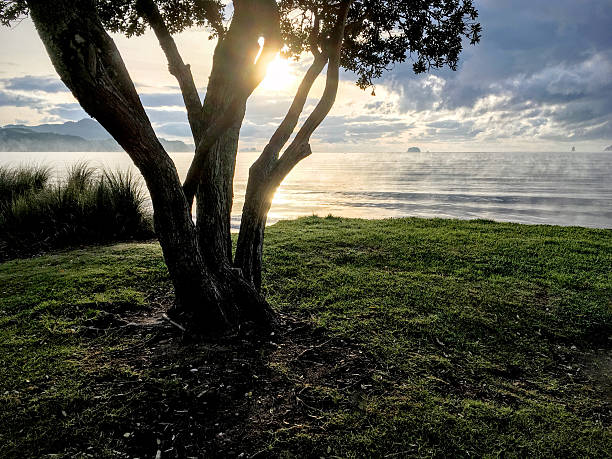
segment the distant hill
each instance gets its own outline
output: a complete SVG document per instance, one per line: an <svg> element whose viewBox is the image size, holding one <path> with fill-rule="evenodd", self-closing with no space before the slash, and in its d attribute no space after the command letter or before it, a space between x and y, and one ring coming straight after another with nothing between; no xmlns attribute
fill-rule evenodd
<svg viewBox="0 0 612 459"><path fill-rule="evenodd" d="M407 152L421 152L420 148L418 147L412 147L408 148Z"/></svg>
<svg viewBox="0 0 612 459"><path fill-rule="evenodd" d="M608 152L612 151L612 145L608 146L604 149L604 151Z"/></svg>
<svg viewBox="0 0 612 459"><path fill-rule="evenodd" d="M44 124L35 126L15 125L6 125L5 128L24 128L39 133L53 133L63 135L77 136L87 140L95 140L110 139L111 137L107 131L96 121L92 119L83 119L76 122L70 121L60 124Z"/></svg>
<svg viewBox="0 0 612 459"><path fill-rule="evenodd" d="M70 151L104 151L108 152L119 151L123 151L113 139L101 140L87 140L81 137L44 132L36 132L26 128L12 127L14 128L0 128L0 151L25 152L47 152Z"/></svg>
<svg viewBox="0 0 612 459"><path fill-rule="evenodd" d="M37 152L75 151L112 152L124 151L119 145L98 122L92 119L84 119L77 122L70 121L62 124L44 124L35 126L15 125L8 125L0 129L0 151ZM194 146L180 141L172 141L164 139L159 139L166 150L172 152L194 152Z"/></svg>

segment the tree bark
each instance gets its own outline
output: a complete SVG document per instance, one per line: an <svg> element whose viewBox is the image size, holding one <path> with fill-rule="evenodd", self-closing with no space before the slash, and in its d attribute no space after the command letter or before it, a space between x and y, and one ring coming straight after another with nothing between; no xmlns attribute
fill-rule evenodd
<svg viewBox="0 0 612 459"><path fill-rule="evenodd" d="M280 48L280 35L278 9L274 0L242 0L235 3L235 9L231 25L226 35L219 42L215 50L212 69L203 106L203 118L207 128L203 140L198 144L195 156L185 181L184 188L189 202L196 184L196 219L199 242L207 262L214 270L223 265L231 267L232 255L231 232L231 211L233 203L233 181L240 129L245 113L247 99L263 78L268 64ZM259 42L260 38L264 39L263 48Z"/></svg>
<svg viewBox="0 0 612 459"><path fill-rule="evenodd" d="M238 146L239 132L243 119L246 105L242 104L233 115L234 119L209 149L204 159L201 172L201 177L196 188L196 224L200 247L205 252L204 256L212 269L216 269L225 264L229 264L232 256L231 231L231 211L233 203L233 179ZM204 111L209 119L216 113L220 113L228 109L232 102L233 91L235 87L232 82L218 76L218 73L229 70L224 66L230 63L218 64L219 60L225 59L227 56L216 56L215 62L207 90L207 95L204 102Z"/></svg>
<svg viewBox="0 0 612 459"><path fill-rule="evenodd" d="M200 142L203 136L202 109L202 105L189 65L184 63L175 42L168 29L163 19L157 6L153 0L137 0L136 6L139 11L146 19L154 32L167 59L169 72L175 77L181 90L192 134L196 144Z"/></svg>
<svg viewBox="0 0 612 459"><path fill-rule="evenodd" d="M59 75L85 110L100 122L128 153L143 175L153 202L155 226L176 294L174 316L207 333L225 333L252 321L258 328L274 322L274 314L260 295L262 250L265 224L275 190L293 167L311 153L309 142L310 136L332 107L337 92L340 51L350 0L344 0L339 4L337 26L330 37L325 37L321 50L313 49L315 61L307 73L287 115L261 156L251 168L236 259L232 264L230 231L234 173L239 133L248 97L263 79L267 65L280 48L280 22L276 0L235 0L232 24L217 46L206 97L201 106L192 77L154 4L148 0L138 0L138 5L154 29L183 94L196 144L195 156L185 181L181 186L175 166L157 138L115 44L105 31L97 15L94 0L27 0L33 21ZM283 155L278 156L296 126L311 87L327 61L328 66L325 91L321 99ZM193 223L190 211L196 196L197 224ZM262 49L257 41L261 36L265 40Z"/></svg>
<svg viewBox="0 0 612 459"><path fill-rule="evenodd" d="M264 234L267 218L276 188L270 181L270 175L278 160L279 153L289 139L297 124L312 86L328 60L322 54L315 54L314 62L307 71L300 85L288 112L259 158L250 168L244 205L242 212L241 223L234 264L253 285L259 291L261 287L261 276Z"/></svg>
<svg viewBox="0 0 612 459"><path fill-rule="evenodd" d="M267 183L267 173L265 169L252 167L249 172L246 195L243 207L239 234L234 265L241 270L242 274L254 287L259 293L261 289L264 233L268 213L270 209L275 190L270 188Z"/></svg>

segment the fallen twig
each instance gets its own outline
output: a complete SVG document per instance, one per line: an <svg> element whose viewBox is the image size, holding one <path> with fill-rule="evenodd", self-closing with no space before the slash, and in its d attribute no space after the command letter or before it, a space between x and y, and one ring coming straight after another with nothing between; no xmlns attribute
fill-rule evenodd
<svg viewBox="0 0 612 459"><path fill-rule="evenodd" d="M323 342L311 347L304 350L299 354L296 356L296 360L298 359L307 353L323 346L327 344L333 340L335 338L331 338Z"/></svg>
<svg viewBox="0 0 612 459"><path fill-rule="evenodd" d="M174 326L180 329L181 331L186 332L186 328L169 318L164 312L161 317L164 318L164 319Z"/></svg>

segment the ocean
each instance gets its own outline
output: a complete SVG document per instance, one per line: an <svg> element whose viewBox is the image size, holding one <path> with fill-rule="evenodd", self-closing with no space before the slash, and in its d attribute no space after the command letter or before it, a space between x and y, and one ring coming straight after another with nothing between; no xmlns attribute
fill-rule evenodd
<svg viewBox="0 0 612 459"><path fill-rule="evenodd" d="M532 224L570 225L599 228L612 228L612 153L584 153L470 152L372 153L320 153L315 152L296 167L277 191L268 219L269 223L309 215L369 218L426 217L473 219L478 218ZM55 176L60 180L67 166L84 161L94 167L136 170L126 153L39 153L4 153L0 154L0 165L43 164L53 167ZM239 153L234 188L233 229L238 229L249 167L258 153ZM180 177L184 177L193 155L189 153L172 153Z"/></svg>

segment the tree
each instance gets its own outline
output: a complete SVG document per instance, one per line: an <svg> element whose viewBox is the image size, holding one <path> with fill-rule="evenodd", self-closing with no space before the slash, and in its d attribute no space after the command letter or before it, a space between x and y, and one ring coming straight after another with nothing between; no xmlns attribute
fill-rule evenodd
<svg viewBox="0 0 612 459"><path fill-rule="evenodd" d="M5 26L29 14L59 76L88 114L97 119L127 152L141 172L152 198L155 227L175 290L176 303L172 312L175 319L207 333L224 333L249 323L262 328L274 322L274 315L261 293L262 252L266 219L276 189L297 163L311 154L310 138L333 106L337 94L340 67L357 76L357 84L364 90L396 63L411 59L416 74L443 65L455 70L465 38L473 45L479 41L481 29L471 0L233 0L233 10L217 0L21 0L0 2L0 19ZM174 164L157 139L120 54L108 32L121 32L129 36L142 34L150 26L167 58L169 71L178 80L196 148L185 182L181 184ZM312 54L312 62L305 74L289 110L250 171L235 257L231 256L230 217L233 195L233 179L239 134L248 98L265 76L267 65L280 52L294 60ZM206 26L217 40L212 69L204 100L200 99L188 64L184 63L172 35L192 26ZM297 126L311 88L326 66L325 89L318 103L286 147ZM225 10L232 10L232 20L226 25ZM191 219L195 200L196 223Z"/></svg>

